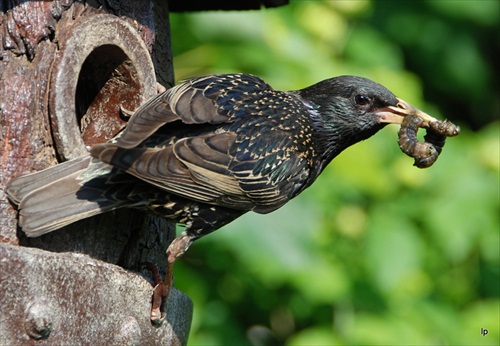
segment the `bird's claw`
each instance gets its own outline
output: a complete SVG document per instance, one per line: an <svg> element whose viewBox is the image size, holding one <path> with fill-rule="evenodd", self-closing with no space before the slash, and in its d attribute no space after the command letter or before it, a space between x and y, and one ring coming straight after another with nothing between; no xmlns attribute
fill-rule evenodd
<svg viewBox="0 0 500 346"><path fill-rule="evenodd" d="M134 111L127 109L121 105L120 106L120 118L121 116L122 120L127 121L132 117L135 112L136 111Z"/></svg>
<svg viewBox="0 0 500 346"><path fill-rule="evenodd" d="M150 314L150 318L153 325L158 326L162 325L166 317L166 308L165 310L166 303L166 299L164 299L165 289L164 284L165 283L161 282L155 286L153 290L152 307Z"/></svg>
<svg viewBox="0 0 500 346"><path fill-rule="evenodd" d="M168 89L166 87L161 84L157 82L156 85L157 89L157 93L159 94L164 92Z"/></svg>
<svg viewBox="0 0 500 346"><path fill-rule="evenodd" d="M154 284L150 317L152 324L156 326L160 326L166 318L166 309L168 298L169 297L174 280L173 273L173 267L175 260L179 258L189 247L192 242L191 235L183 234L172 241L167 250L167 269L164 281L162 279L158 267L154 264L150 262L143 263L146 268L151 271Z"/></svg>
<svg viewBox="0 0 500 346"><path fill-rule="evenodd" d="M173 271L173 263L169 263L167 269L167 273L164 281L162 280L157 266L150 262L145 263L146 268L152 272L152 276L154 284L152 300L152 306L150 314L150 318L153 325L157 326L161 326L166 318L166 308L167 302L173 282L172 269Z"/></svg>

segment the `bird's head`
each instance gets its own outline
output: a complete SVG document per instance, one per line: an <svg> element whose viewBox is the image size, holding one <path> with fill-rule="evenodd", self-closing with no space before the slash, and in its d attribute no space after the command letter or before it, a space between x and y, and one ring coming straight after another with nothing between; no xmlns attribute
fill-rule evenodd
<svg viewBox="0 0 500 346"><path fill-rule="evenodd" d="M341 76L322 81L297 92L301 97L311 108L311 116L318 135L318 148L325 160L329 161L346 148L371 136L389 123L401 124L405 115L416 115L424 119L422 126L427 127L429 123L437 120L395 96L392 92L383 86L366 78L351 76Z"/></svg>

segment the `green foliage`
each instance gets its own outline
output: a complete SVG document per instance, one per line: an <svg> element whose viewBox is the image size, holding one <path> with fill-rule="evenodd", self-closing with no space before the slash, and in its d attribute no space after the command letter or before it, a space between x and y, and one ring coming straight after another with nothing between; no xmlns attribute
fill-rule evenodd
<svg viewBox="0 0 500 346"><path fill-rule="evenodd" d="M475 1L386 2L382 1L298 1L282 8L251 12L215 12L172 15L172 36L174 51L174 65L178 79L206 73L246 72L259 75L277 89L298 89L329 77L342 74L362 75L384 84L402 98L439 118L447 117L462 125L462 134L448 140L441 156L433 167L423 170L412 167L412 160L401 153L397 146L397 127L389 126L374 137L347 150L334 160L314 185L283 208L268 215L249 214L196 243L176 266L176 286L192 298L196 307L189 344L196 345L308 345L355 344L388 345L412 344L495 345L500 341L500 254L499 215L500 129L497 91L494 78L497 73L499 2L485 0L479 7ZM488 329L489 335L480 336L481 327Z"/></svg>

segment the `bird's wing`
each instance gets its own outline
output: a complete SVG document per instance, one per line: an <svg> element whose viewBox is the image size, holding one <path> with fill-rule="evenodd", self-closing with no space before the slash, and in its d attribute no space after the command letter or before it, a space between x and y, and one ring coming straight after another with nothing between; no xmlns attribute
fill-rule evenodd
<svg viewBox="0 0 500 346"><path fill-rule="evenodd" d="M210 75L191 78L155 97L140 107L131 118L124 130L115 141L120 148L132 148L137 146L162 126L175 121L180 121L186 124L219 124L233 121L235 114L235 106L246 99L251 95L267 89L271 89L269 85L259 78L251 75L241 74L228 74L224 75Z"/></svg>
<svg viewBox="0 0 500 346"><path fill-rule="evenodd" d="M279 208L295 196L307 186L311 172L308 157L304 154L296 150L297 148L292 145L289 134L282 133L287 137L276 138L279 136L274 136L272 141L263 141L265 147L257 154L252 155L250 151L245 152L245 147L244 143L239 143L235 145L240 149L236 155L236 159L232 161L230 169L232 174L238 181L240 187L251 200L255 204L254 211L262 213L267 213ZM259 139L256 143L258 146Z"/></svg>
<svg viewBox="0 0 500 346"><path fill-rule="evenodd" d="M226 173L230 158L227 153L235 135L226 134L224 135L210 135L185 138L178 141L173 145L162 148L139 148L125 149L112 145L108 145L99 154L99 159L123 170L130 174L170 192L192 199L209 203L215 203L225 195L244 196L236 180Z"/></svg>
<svg viewBox="0 0 500 346"><path fill-rule="evenodd" d="M231 133L183 138L167 148L139 148L125 149L114 146L109 146L100 152L99 159L124 170L128 173L169 192L198 201L237 209L252 210L263 213L269 212L280 207L293 197L302 189L310 174L309 166L306 158L291 150L276 150L280 143L273 142L269 145L269 149L257 156L245 155L243 150L234 154L236 134Z"/></svg>
<svg viewBox="0 0 500 346"><path fill-rule="evenodd" d="M261 128L255 126L260 121L272 118L280 119L284 110L274 105L265 108L264 117L260 119L254 106L264 97L262 91L271 90L269 86L256 77L244 75L222 76L215 75L189 80L142 107L133 116L117 143L99 145L92 148L92 155L141 179L172 193L202 202L240 209L268 212L282 206L301 189L309 173L309 163L293 141L291 132L278 128L275 122ZM229 124L242 126L217 127L219 130L185 137L163 147L152 147L137 146L163 125L178 120L187 124ZM271 131L268 136L262 132Z"/></svg>

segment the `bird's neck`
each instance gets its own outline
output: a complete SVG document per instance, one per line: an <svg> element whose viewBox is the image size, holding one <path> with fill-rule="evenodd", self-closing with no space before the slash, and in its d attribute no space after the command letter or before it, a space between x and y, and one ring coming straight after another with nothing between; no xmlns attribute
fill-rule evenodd
<svg viewBox="0 0 500 346"><path fill-rule="evenodd" d="M357 130L349 126L345 126L340 119L336 122L333 122L324 118L325 114L318 109L313 107L311 107L309 111L315 133L313 137L315 141L314 142L317 162L319 163L317 175L338 155L344 150L356 143L368 138L377 132L380 128L371 128L364 131Z"/></svg>

